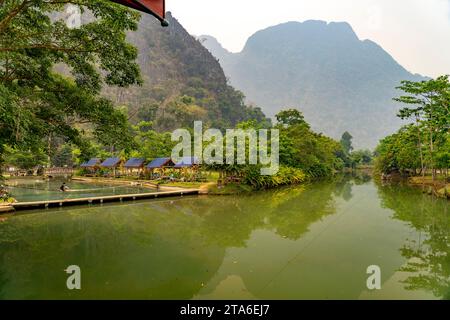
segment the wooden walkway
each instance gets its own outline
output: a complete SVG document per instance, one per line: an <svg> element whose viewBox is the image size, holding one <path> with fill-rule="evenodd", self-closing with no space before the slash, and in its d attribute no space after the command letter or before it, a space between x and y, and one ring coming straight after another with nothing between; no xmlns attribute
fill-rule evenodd
<svg viewBox="0 0 450 320"><path fill-rule="evenodd" d="M51 168L45 168L44 171L44 175L51 176L68 176L73 175L75 171L73 168L61 167L55 167Z"/></svg>
<svg viewBox="0 0 450 320"><path fill-rule="evenodd" d="M182 189L178 190L150 193L131 194L121 195L105 196L82 198L41 201L29 202L17 202L12 205L14 209L18 211L23 210L29 210L41 208L58 207L80 205L92 204L96 203L115 202L130 201L146 199L152 199L170 197L177 197L187 195L195 195L199 194L200 189Z"/></svg>

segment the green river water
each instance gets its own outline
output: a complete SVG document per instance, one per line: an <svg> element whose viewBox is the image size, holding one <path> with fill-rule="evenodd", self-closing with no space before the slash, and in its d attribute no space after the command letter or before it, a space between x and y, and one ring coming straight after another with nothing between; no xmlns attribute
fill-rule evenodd
<svg viewBox="0 0 450 320"><path fill-rule="evenodd" d="M9 192L13 194L14 198L21 202L29 202L47 200L60 200L72 198L81 198L105 196L142 193L157 192L157 190L143 187L124 185L115 185L95 183L88 183L73 180L69 181L62 179L56 179L46 180L35 178L17 178L8 180L6 186ZM70 189L66 192L61 192L60 187L64 181Z"/></svg>
<svg viewBox="0 0 450 320"><path fill-rule="evenodd" d="M142 201L131 203L100 205L34 211L0 217L0 299L326 299L450 299L450 214L447 201L422 194L420 190L400 185L380 185L367 177L340 177L335 180L240 196L204 196ZM366 286L367 268L370 264L381 267L382 290L369 291ZM70 265L78 265L81 269L81 290L68 290L66 286L67 275L64 270Z"/></svg>

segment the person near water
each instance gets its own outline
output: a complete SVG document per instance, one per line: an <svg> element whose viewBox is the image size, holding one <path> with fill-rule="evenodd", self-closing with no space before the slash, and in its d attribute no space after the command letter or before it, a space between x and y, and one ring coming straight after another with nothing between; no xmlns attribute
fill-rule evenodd
<svg viewBox="0 0 450 320"><path fill-rule="evenodd" d="M65 192L69 189L66 185L65 182L63 182L60 188L60 191Z"/></svg>

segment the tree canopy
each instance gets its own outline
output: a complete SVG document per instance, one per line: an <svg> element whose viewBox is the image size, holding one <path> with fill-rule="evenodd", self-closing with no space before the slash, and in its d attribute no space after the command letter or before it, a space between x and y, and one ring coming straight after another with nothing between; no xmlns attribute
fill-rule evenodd
<svg viewBox="0 0 450 320"><path fill-rule="evenodd" d="M353 137L350 133L346 131L342 136L340 142L344 150L347 154L350 154L353 149L352 142Z"/></svg>
<svg viewBox="0 0 450 320"><path fill-rule="evenodd" d="M136 30L139 17L137 13L106 0L84 0L62 1L27 0L2 0L0 15L0 152L7 146L26 150L46 146L47 141L53 137L61 137L76 144L83 145L83 133L90 132L94 137L104 138L107 133L110 137L115 132L114 141L118 144L125 144L129 137L127 133L127 118L123 113L115 109L111 102L99 96L100 91L103 85L127 86L141 83L139 69L135 61L137 50L125 41L125 32L131 30ZM70 28L63 19L67 3L77 6L90 17L77 28ZM69 69L67 78L54 70L58 67Z"/></svg>
<svg viewBox="0 0 450 320"><path fill-rule="evenodd" d="M398 114L400 118L413 121L412 123L404 127L394 134L382 140L377 149L377 166L380 171L387 173L395 170L399 171L418 170L424 175L427 170L431 171L434 180L437 169L446 170L450 167L450 137L449 133L450 123L450 87L449 76L442 76L435 79L419 82L403 81L398 88L403 91L403 95L393 100L405 105Z"/></svg>
<svg viewBox="0 0 450 320"><path fill-rule="evenodd" d="M296 109L289 109L281 111L275 116L279 124L281 124L285 126L288 126L300 124L306 124L306 122L302 113Z"/></svg>

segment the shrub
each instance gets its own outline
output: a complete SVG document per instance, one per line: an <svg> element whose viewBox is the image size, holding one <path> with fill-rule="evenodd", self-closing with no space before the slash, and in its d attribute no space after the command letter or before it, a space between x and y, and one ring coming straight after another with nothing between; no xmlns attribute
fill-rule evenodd
<svg viewBox="0 0 450 320"><path fill-rule="evenodd" d="M75 174L77 176L83 176L91 173L90 172L89 170L85 168L80 168L82 169L78 169Z"/></svg>
<svg viewBox="0 0 450 320"><path fill-rule="evenodd" d="M0 186L0 204L7 203L14 203L15 201L15 199L11 197L11 196L6 190L6 189Z"/></svg>
<svg viewBox="0 0 450 320"><path fill-rule="evenodd" d="M255 189L259 190L264 189L268 189L286 185L298 184L306 181L306 177L305 173L301 170L296 168L281 166L277 174L272 176L264 176L260 174L260 166L250 166L243 170L243 183L251 186Z"/></svg>

